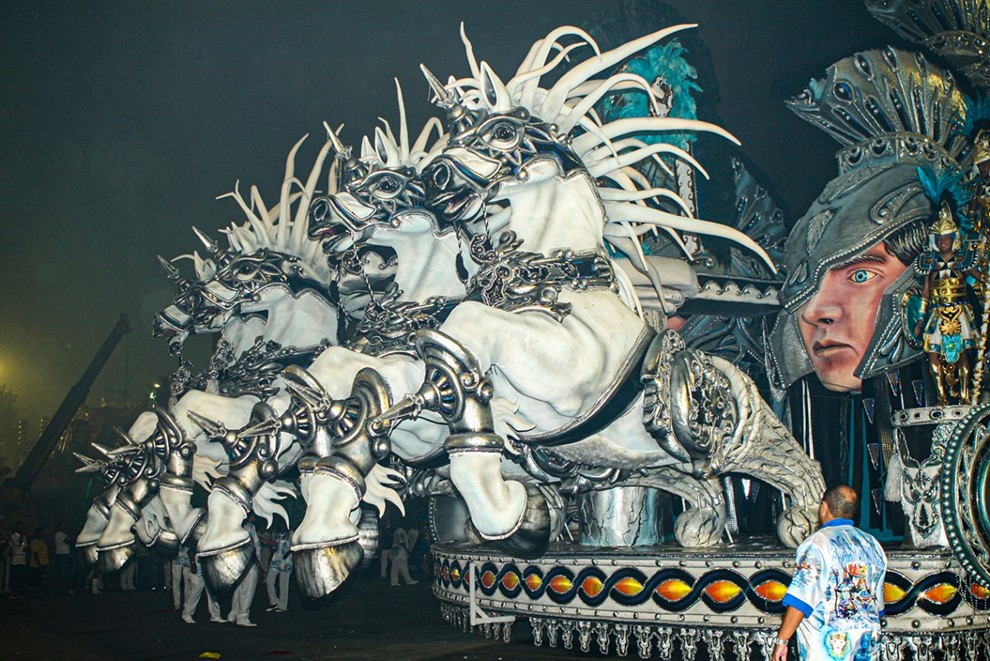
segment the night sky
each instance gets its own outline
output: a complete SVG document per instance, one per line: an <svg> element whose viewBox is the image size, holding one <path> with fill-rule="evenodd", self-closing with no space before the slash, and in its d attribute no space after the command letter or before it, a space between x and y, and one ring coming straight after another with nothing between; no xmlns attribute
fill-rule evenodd
<svg viewBox="0 0 990 661"><path fill-rule="evenodd" d="M381 116L396 120L393 76L402 82L414 134L432 110L418 66L422 61L442 79L468 71L457 29L462 19L479 59L487 60L501 76L509 77L533 41L560 24L588 26L617 3L586 0L469 2L264 2L199 0L195 2L8 2L0 4L0 281L0 380L17 392L20 414L30 419L36 434L38 417L52 414L122 313L127 313L135 329L116 351L92 390L90 404L144 399L152 383L175 369L162 342L151 337L151 320L175 290L161 274L155 256L173 257L200 247L189 228L192 224L219 237L218 228L243 219L232 200L215 201L239 179L243 190L256 183L267 201L276 198L287 151L304 133L312 134L297 163L306 171L323 139L322 123L345 124L344 141L356 145ZM834 155L838 145L786 109L783 103L839 58L895 39L857 0L746 0L682 0L668 3L687 21L700 23L696 37L707 47L718 87L717 120L742 140L742 151L792 218L799 216L835 172ZM664 25L642 25L644 34Z"/></svg>

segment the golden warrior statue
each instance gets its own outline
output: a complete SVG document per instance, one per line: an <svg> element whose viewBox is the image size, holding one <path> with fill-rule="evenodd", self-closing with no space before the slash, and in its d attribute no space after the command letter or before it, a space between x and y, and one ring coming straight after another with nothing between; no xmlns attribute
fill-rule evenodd
<svg viewBox="0 0 990 661"><path fill-rule="evenodd" d="M952 210L948 203L942 202L936 222L930 227L931 249L918 256L915 267L924 280L922 295L922 319L916 324L915 333L921 333L935 385L939 404L968 403L970 399L970 373L971 363L969 352L977 347L977 333L969 287L980 280L978 253L969 241L963 241Z"/></svg>

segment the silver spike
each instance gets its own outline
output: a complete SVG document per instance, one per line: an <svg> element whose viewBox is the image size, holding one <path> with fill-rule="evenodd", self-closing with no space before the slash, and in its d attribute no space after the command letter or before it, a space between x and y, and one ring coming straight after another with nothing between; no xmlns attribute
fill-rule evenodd
<svg viewBox="0 0 990 661"><path fill-rule="evenodd" d="M262 420L237 432L238 438L245 439L277 433L282 424L275 418L270 418Z"/></svg>
<svg viewBox="0 0 990 661"><path fill-rule="evenodd" d="M111 451L107 448L92 441L91 446L95 449L101 454L106 457L109 457Z"/></svg>
<svg viewBox="0 0 990 661"><path fill-rule="evenodd" d="M216 255L220 250L219 245L208 237L201 231L193 225L192 230L204 245L207 251L211 255Z"/></svg>
<svg viewBox="0 0 990 661"><path fill-rule="evenodd" d="M432 102L442 109L448 109L455 105L455 101L452 94L447 90L439 80L425 65L421 64L420 68L429 84L434 96Z"/></svg>
<svg viewBox="0 0 990 661"><path fill-rule="evenodd" d="M224 424L218 421L211 420L193 411L188 411L187 416L208 435L211 439L216 438L223 437L228 431Z"/></svg>
<svg viewBox="0 0 990 661"><path fill-rule="evenodd" d="M344 160L350 158L351 152L350 147L345 147L334 130L330 127L328 123L324 122L324 126L327 132L328 139L332 144L338 158Z"/></svg>
<svg viewBox="0 0 990 661"><path fill-rule="evenodd" d="M306 369L291 365L283 373L284 382L287 389L309 405L327 409L333 404L333 400L322 386Z"/></svg>
<svg viewBox="0 0 990 661"><path fill-rule="evenodd" d="M157 258L163 270L163 272L168 279L174 281L178 281L180 277L180 273L177 267L168 260L159 255L158 254Z"/></svg>
<svg viewBox="0 0 990 661"><path fill-rule="evenodd" d="M107 454L108 458L115 459L127 455L139 453L144 449L139 445L125 445L108 451Z"/></svg>
<svg viewBox="0 0 990 661"><path fill-rule="evenodd" d="M97 472L101 470L106 466L106 462L98 461L77 452L73 452L74 456L84 464L75 470L76 473L86 473Z"/></svg>

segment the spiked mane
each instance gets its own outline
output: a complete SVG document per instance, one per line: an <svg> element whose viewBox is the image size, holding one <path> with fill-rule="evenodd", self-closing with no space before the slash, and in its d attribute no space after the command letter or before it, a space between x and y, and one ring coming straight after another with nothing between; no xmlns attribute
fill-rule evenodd
<svg viewBox="0 0 990 661"><path fill-rule="evenodd" d="M427 121L414 143L410 144L403 94L399 81L395 79L399 119L399 138L395 136L388 121L383 118L379 118L383 126L376 128L374 133L375 141L373 146L368 137L362 139L361 160L372 169L404 167L413 167L419 170L446 141L447 137L443 132L440 120L434 117ZM438 131L438 140L432 145L427 144L434 130Z"/></svg>
<svg viewBox="0 0 990 661"><path fill-rule="evenodd" d="M235 223L220 231L226 235L230 252L249 254L265 249L299 257L308 276L320 282L329 282L332 278L331 270L322 254L320 243L308 237L308 209L327 155L334 142L329 139L323 146L306 181L302 182L295 175L295 159L297 151L308 136L304 136L291 149L287 158L278 204L269 209L256 186L250 187L250 204L242 195L237 181L233 191L220 196L216 199L233 198L247 217L243 225ZM208 280L215 272L216 264L212 257L220 252L220 248L197 229L193 228L206 248L208 255L204 260L197 252L179 257L193 259L198 280Z"/></svg>
<svg viewBox="0 0 990 661"><path fill-rule="evenodd" d="M594 180L606 214L605 241L629 256L660 290L659 278L648 265L639 238L655 228L664 229L687 254L681 231L722 237L754 252L775 272L773 261L758 244L745 234L723 224L691 218L688 206L673 189L654 188L634 166L646 159L652 159L666 172L670 169L659 157L661 153L684 161L707 177L706 171L688 152L670 143L647 144L643 137L658 132L692 133L701 131L713 133L738 144L737 139L720 127L703 121L673 117L645 117L602 121L593 107L609 94L632 89L646 93L651 108L659 104L648 82L636 73L618 73L602 79L596 77L618 65L630 56L671 35L695 25L674 25L602 53L593 38L581 29L564 25L534 44L513 77L503 84L486 62L477 62L471 43L460 29L472 77L451 80L444 87L423 67L439 106L449 109L458 105L477 112L498 113L521 107L542 121L553 124L559 139L569 144ZM541 79L554 71L573 51L583 48L593 50L593 55L562 73L548 89L540 86ZM674 215L649 204L650 199L669 198L686 214ZM565 44L560 41L566 37L577 37L576 43Z"/></svg>
<svg viewBox="0 0 990 661"><path fill-rule="evenodd" d="M632 165L651 157L664 169L669 169L659 158L659 154L667 154L683 160L707 176L700 164L685 151L671 144L648 144L641 139L645 135L658 132L710 132L739 144L732 135L720 127L703 121L673 117L644 117L603 122L593 108L607 94L630 89L643 90L654 108L658 103L649 83L634 73L619 73L604 79L595 77L614 67L633 54L675 33L696 26L686 23L663 29L602 53L592 37L579 28L567 26L558 28L534 44L513 78L504 84L485 62L477 63L470 42L461 31L473 77L449 81L440 104L452 103L455 95L464 106L489 112L501 112L520 106L542 120L555 125L559 137L568 141L593 178L607 180L597 188L607 211L606 239L631 256L644 258L637 238L655 226L668 231L679 245L684 246L677 232L686 231L723 237L749 248L774 269L769 256L749 237L722 224L667 213L648 205L646 200L659 197L671 199L688 214L687 206L675 191L653 188ZM566 71L548 89L539 86L541 79L554 71L571 52L582 47L590 48L594 55ZM577 43L565 45L559 40L566 36L577 37Z"/></svg>

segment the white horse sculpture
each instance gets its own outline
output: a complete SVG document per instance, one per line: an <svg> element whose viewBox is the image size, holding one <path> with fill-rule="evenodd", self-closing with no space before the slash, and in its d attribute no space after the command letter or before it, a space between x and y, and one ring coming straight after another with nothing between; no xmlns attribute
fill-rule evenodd
<svg viewBox="0 0 990 661"><path fill-rule="evenodd" d="M715 475L737 471L757 476L780 488L793 502L777 524L781 540L793 546L810 530L823 483L819 470L767 409L751 380L728 362L685 349L674 332L656 335L637 314L633 291L605 250L606 237L646 268L636 237L656 225L673 232L687 230L730 238L763 254L751 239L724 226L663 213L642 203L643 197L660 193L639 191L629 165L662 151L693 162L685 152L664 143L647 147L628 133L663 130L704 130L730 137L722 130L703 122L666 118L623 120L601 126L591 108L608 90L635 84L650 93L646 82L628 74L597 82L590 77L684 26L663 30L601 55L590 38L574 28L562 28L535 45L515 77L505 85L469 52L474 78L434 87L449 115L451 138L423 170L428 199L441 226L453 222L477 232L471 248L481 267L472 279L468 300L458 304L437 330L419 330L415 345L428 373L426 383L407 361L362 372L359 394L368 435L362 440L374 449L387 438L398 456L449 456L449 476L465 501L478 536L521 555L539 555L558 526L545 489L504 478L505 456L514 456L527 465L566 463L589 468L611 467L645 476L647 481L685 497L691 508L677 519L676 536L683 545L712 545L722 537L725 522L724 501ZM372 450L349 447L325 459L320 541L309 544L297 534L295 549L308 555L305 566L327 592L340 583L353 564L358 545L348 516L359 500L366 462L353 462L354 455L373 456ZM537 81L574 48L557 43L564 34L577 34L596 50L595 56L561 76L552 89L540 89ZM434 445L408 450L401 433L432 412L448 424L447 433L433 433ZM378 417L373 414L389 402L390 393L414 392ZM502 415L492 400L512 403L511 418ZM614 185L600 190L595 179L605 177ZM306 500L312 508L316 489L309 488ZM619 414L602 414L617 403Z"/></svg>
<svg viewBox="0 0 990 661"><path fill-rule="evenodd" d="M337 341L338 310L330 287L336 287L337 274L321 253L319 243L308 239L307 211L330 143L325 144L305 185L294 176L294 159L302 140L289 153L279 206L269 210L254 187L250 206L236 189L232 194L249 219L244 226L232 225L226 232L230 248L224 250L197 231L209 254L205 260L195 253L196 281L183 281L169 264L169 275L180 283L176 300L156 318L156 333L170 338L172 351L189 333L220 332L215 369L204 386L225 394L216 394L202 390L187 390L167 412L160 409L140 415L125 437L125 445L108 452L113 456L133 455L153 447L161 461L162 471L153 477L160 487L141 480L126 487L124 501L119 493L105 518L98 507L87 522L86 541L99 532L96 548L106 557L100 564L110 573L126 562L135 539L131 530L149 501L160 496L173 530L185 542L203 513L190 504L195 482L209 489L212 481L226 471L230 448L211 443L190 410L238 427L248 422L252 407L263 397L277 393L281 387L279 376L285 361L307 361L322 348ZM263 514L284 513L272 500L292 491L285 485L264 484L258 509Z"/></svg>
<svg viewBox="0 0 990 661"><path fill-rule="evenodd" d="M350 438L349 429L363 433L370 407L384 395L377 379L368 380L365 367L381 372L421 372L409 339L418 328L436 326L464 295L464 284L458 278L458 263L464 264L463 245L452 226L439 226L430 212L422 206L423 188L415 169L427 156L426 144L438 122L429 122L413 145L409 142L400 93L400 135L398 141L388 127L376 131L375 148L365 139L361 159L350 159L343 145L338 144L343 181L340 191L312 202L310 234L324 237L327 252L345 252L357 246L393 249L395 256L395 286L383 296L373 297L347 345L328 347L307 370L289 370L285 376L293 391L293 400L270 399L271 411L254 426L235 433L244 443L263 435L264 443L282 443L272 438L297 435L299 426L313 433L308 454L299 463L301 491L307 505L305 517L293 534L293 548L301 589L311 596L322 596L336 587L320 583L329 575L316 567L331 542L344 537L355 544L349 553L338 558L351 569L361 560L357 509L362 500L383 508L386 498L401 507L401 502L391 489L393 475L376 464L390 451L387 446L372 450L364 438ZM199 543L199 554L208 586L223 592L250 560L252 551L241 523L245 515L235 494L215 488L209 502L211 521ZM400 457L412 463L428 460L446 433L442 420L425 418L403 428L392 440ZM324 428L316 430L312 420L322 420ZM347 401L357 384L357 400Z"/></svg>
<svg viewBox="0 0 990 661"><path fill-rule="evenodd" d="M94 443L94 448L104 457L98 461L74 452L84 465L77 472L90 473L99 471L107 486L94 500L88 511L84 526L74 542L88 566L100 561L103 573L111 574L120 569L133 555L134 535L148 547L156 546L168 555L178 549L178 539L168 522L163 503L155 492L148 495L152 482L162 471L162 464L153 447L145 447L142 452L131 452L119 457L112 456L110 450ZM134 514L128 519L112 515L114 509L125 509ZM139 507L135 499L141 500L144 504Z"/></svg>

